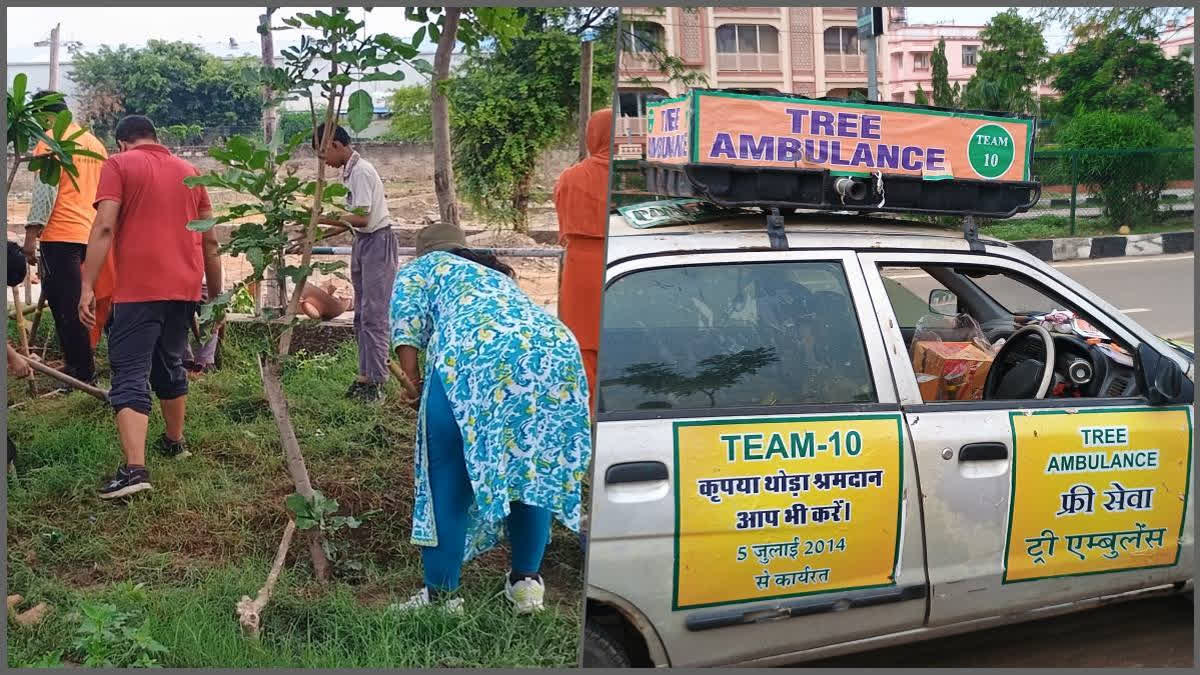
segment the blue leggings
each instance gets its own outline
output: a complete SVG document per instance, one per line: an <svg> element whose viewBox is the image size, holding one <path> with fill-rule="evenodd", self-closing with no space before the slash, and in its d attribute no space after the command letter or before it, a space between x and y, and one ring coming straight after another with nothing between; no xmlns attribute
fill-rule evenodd
<svg viewBox="0 0 1200 675"><path fill-rule="evenodd" d="M465 464L462 436L444 389L440 375L434 374L427 383L428 395L424 412L428 446L428 471L438 542L437 547L421 547L425 586L432 590L451 591L458 589L466 541L468 511L474 500L473 490ZM547 509L512 501L506 523L512 551L512 569L515 574L532 576L538 574L549 535L552 513Z"/></svg>

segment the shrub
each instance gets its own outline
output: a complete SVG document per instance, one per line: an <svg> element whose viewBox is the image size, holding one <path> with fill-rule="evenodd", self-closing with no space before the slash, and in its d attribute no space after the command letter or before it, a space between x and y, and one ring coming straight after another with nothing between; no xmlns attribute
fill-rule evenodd
<svg viewBox="0 0 1200 675"><path fill-rule="evenodd" d="M1114 225L1131 224L1146 220L1157 211L1161 193L1166 186L1172 167L1171 155L1135 150L1170 146L1171 135L1159 120L1143 113L1124 113L1105 110L1077 114L1060 132L1057 139L1065 150L1083 150L1078 160L1078 182L1089 191L1101 197L1104 214ZM1126 153L1099 153L1086 150L1117 150L1128 149ZM1068 172L1071 159L1062 159Z"/></svg>
<svg viewBox="0 0 1200 675"><path fill-rule="evenodd" d="M432 122L430 89L426 86L410 85L396 89L392 94L390 128L386 136L389 141L408 143L432 143Z"/></svg>

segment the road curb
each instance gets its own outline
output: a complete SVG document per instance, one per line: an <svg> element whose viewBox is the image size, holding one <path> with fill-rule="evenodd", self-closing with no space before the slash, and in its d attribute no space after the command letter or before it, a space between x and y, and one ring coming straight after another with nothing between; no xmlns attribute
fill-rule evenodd
<svg viewBox="0 0 1200 675"><path fill-rule="evenodd" d="M1072 238L1025 240L1008 242L1047 262L1056 262L1070 260L1107 258L1131 256L1147 256L1190 252L1194 250L1195 232L1190 230L1177 232Z"/></svg>

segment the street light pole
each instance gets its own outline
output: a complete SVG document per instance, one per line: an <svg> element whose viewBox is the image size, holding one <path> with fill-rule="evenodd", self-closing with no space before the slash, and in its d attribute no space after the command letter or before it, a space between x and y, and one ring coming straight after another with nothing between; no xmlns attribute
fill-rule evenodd
<svg viewBox="0 0 1200 675"><path fill-rule="evenodd" d="M56 24L55 28L51 31L50 44L49 83L49 90L58 91L59 75L59 56L60 30L61 24Z"/></svg>

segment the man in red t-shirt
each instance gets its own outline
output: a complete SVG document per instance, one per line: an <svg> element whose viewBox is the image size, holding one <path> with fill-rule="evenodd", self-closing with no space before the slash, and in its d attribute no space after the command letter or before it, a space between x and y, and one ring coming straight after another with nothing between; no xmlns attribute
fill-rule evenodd
<svg viewBox="0 0 1200 675"><path fill-rule="evenodd" d="M121 498L152 488L144 461L151 388L159 399L167 431L158 441L158 451L169 458L188 456L183 437L188 381L182 362L193 315L200 300L202 280L215 298L222 287L222 272L217 240L211 229L202 235L187 229L189 221L211 218L211 205L204 187L187 188L183 180L200 172L159 144L153 123L146 117L135 115L123 118L114 130L120 151L104 162L95 199L97 214L89 237L79 309L80 319L90 329L95 323L93 287L111 247L118 274L113 292L108 351L113 380L108 399L114 410L125 462L99 490L101 499Z"/></svg>

